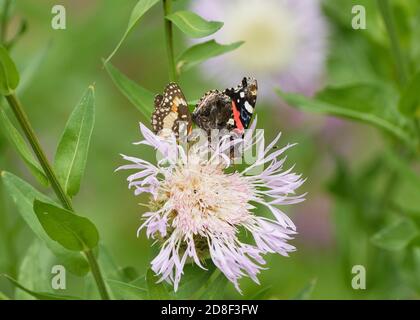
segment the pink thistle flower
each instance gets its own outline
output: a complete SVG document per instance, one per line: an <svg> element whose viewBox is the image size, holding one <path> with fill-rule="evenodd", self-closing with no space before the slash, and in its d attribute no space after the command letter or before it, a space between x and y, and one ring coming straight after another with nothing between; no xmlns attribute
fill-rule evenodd
<svg viewBox="0 0 420 320"><path fill-rule="evenodd" d="M238 280L246 275L258 284L257 276L265 263L263 256L268 253L276 253L285 256L296 249L286 242L297 232L294 223L280 210L279 206L298 203L304 200L302 195L295 195L295 191L303 182L301 176L292 172L292 168L283 171L284 158L280 158L291 145L278 149L274 148L280 138L280 134L265 149L261 144L264 139L263 133L259 132L253 137L256 124L256 119L243 137L224 136L216 146L194 144L188 148L188 154L175 138L164 139L154 134L141 123L140 130L145 139L138 143L155 148L161 157L155 165L143 159L123 155L124 159L131 162L116 169L133 169L138 171L128 177L129 188L134 188L135 195L146 193L151 195L150 210L143 215L144 221L138 230L138 234L145 228L147 236L161 243L160 253L151 261L151 268L160 277L160 281L166 281L174 285L176 292L186 262L193 262L205 270L204 258L209 256L213 262L235 286L240 293ZM257 154L254 162L241 171L236 170L232 171L232 158L229 156L233 146L241 146L244 153L256 146ZM273 219L255 214L256 204L267 207L271 211ZM238 237L239 230L245 230L254 238L254 244L241 242ZM255 170L264 166L262 170Z"/></svg>

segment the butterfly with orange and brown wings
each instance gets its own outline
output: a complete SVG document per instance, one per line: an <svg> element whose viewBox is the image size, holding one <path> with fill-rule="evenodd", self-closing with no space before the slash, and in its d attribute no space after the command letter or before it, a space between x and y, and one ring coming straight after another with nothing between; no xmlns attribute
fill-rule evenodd
<svg viewBox="0 0 420 320"><path fill-rule="evenodd" d="M170 136L173 132L177 138L179 136L180 128L180 124L186 125L186 131L187 135L191 133L192 127L192 123L191 114L188 108L188 104L182 91L178 85L172 82L165 87L163 94L159 94L155 96L154 103L155 110L152 114L151 122L154 133L164 137ZM181 126L181 132L183 129Z"/></svg>

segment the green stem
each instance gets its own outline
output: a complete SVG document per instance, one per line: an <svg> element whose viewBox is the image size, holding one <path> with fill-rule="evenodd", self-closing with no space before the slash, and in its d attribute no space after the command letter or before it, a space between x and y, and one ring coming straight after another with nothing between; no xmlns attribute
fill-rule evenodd
<svg viewBox="0 0 420 320"><path fill-rule="evenodd" d="M71 200L62 187L57 178L48 159L45 154L35 133L23 108L20 102L14 93L5 96L21 127L35 154L47 177L55 193L62 204L67 210L74 211ZM109 296L106 289L104 281L101 275L99 267L92 252L89 249L84 252L90 265L91 270L96 282L99 291L103 300L108 300Z"/></svg>
<svg viewBox="0 0 420 320"><path fill-rule="evenodd" d="M24 111L20 102L17 98L15 94L7 95L6 98L29 142L47 177L50 182L53 189L63 206L70 211L74 211L72 205L71 200L65 192L58 180L46 156L34 131L25 112Z"/></svg>
<svg viewBox="0 0 420 320"><path fill-rule="evenodd" d="M405 58L402 52L398 37L395 26L395 23L388 0L376 0L383 19L388 35L390 39L392 53L394 58L400 82L403 86L407 81L408 77L407 74L406 63Z"/></svg>
<svg viewBox="0 0 420 320"><path fill-rule="evenodd" d="M10 0L4 0L4 2L1 19L1 28L0 39L1 43L5 43L7 32L8 19L10 6Z"/></svg>
<svg viewBox="0 0 420 320"><path fill-rule="evenodd" d="M95 257L93 253L90 249L87 249L84 253L88 261L93 275L99 291L103 300L110 300L110 298L107 291L106 286L101 273L99 266Z"/></svg>
<svg viewBox="0 0 420 320"><path fill-rule="evenodd" d="M171 0L163 0L164 18L165 30L166 46L168 62L169 76L170 81L174 81L175 83L177 80L177 74L174 56L173 35L173 33L172 22L166 18L171 12L172 3Z"/></svg>

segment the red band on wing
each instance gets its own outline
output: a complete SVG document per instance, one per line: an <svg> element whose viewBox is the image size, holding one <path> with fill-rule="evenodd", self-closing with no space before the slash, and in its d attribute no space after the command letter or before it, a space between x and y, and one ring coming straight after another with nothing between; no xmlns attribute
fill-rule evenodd
<svg viewBox="0 0 420 320"><path fill-rule="evenodd" d="M236 126L237 129L241 132L245 131L244 130L244 128L240 118L240 112L238 110L234 101L232 101L232 109L235 122Z"/></svg>

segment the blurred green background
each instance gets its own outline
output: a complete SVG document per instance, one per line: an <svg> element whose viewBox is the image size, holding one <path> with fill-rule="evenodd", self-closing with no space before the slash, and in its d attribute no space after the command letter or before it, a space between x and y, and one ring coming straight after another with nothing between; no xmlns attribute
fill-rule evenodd
<svg viewBox="0 0 420 320"><path fill-rule="evenodd" d="M224 298L248 298L268 285L268 299L292 299L311 282L316 280L311 299L342 299L419 298L420 255L415 243L403 250L391 251L376 247L371 240L372 236L394 219L399 207L378 204L378 198L391 197L415 214L420 215L418 180L410 180L420 171L418 161L404 162L404 169L410 170L389 191L385 190L388 174L395 163L400 163L398 147L391 137L365 124L298 111L279 101L258 104L259 127L266 128L267 141L282 130L282 143L299 142L288 155L288 165L296 164L296 170L308 178L300 192L308 192L306 202L285 209L295 222L299 233L293 243L299 249L288 258L272 255L268 259L269 269L261 272L261 287L248 280L240 281L245 295L239 295L230 284ZM18 0L10 29L12 34L22 18L27 20L28 29L11 52L21 72L37 56L43 56L41 63L20 97L42 143L51 159L68 116L89 84L96 84L96 120L86 172L80 194L73 200L77 210L92 219L99 229L102 241L119 266L134 266L141 275L147 270L153 252L144 233L135 237L143 209L137 204L145 199L134 197L127 187L124 174L113 172L122 162L119 153L135 155L144 150L130 144L139 139L138 121L149 123L117 89L102 66L101 59L109 55L124 31L135 0L75 0L62 2L67 10L67 30L51 29L51 8L57 1ZM345 85L363 80L386 81L395 86L396 76L385 30L374 1L359 1L367 5L368 29L358 32L351 29L351 4L358 1L323 1L323 10L330 28L328 60L325 84ZM129 77L154 92L160 92L168 80L161 5L153 8L129 36L111 62ZM34 240L33 234L20 218L13 204L0 185L0 273L7 273L16 277L27 249ZM418 0L392 1L397 18L398 33L405 53L410 56L410 71L414 72L420 65L420 6ZM11 171L47 193L30 175L25 166L0 130L0 170ZM180 77L180 84L189 99L197 99L202 92L220 85L206 81L199 69L195 68ZM365 265L367 274L367 290L353 290L351 284L353 265ZM7 281L0 279L0 291L12 296L13 289ZM187 43L180 32L175 32L177 52ZM72 277L68 284L70 291L81 285L82 280ZM175 6L186 7L189 2L178 0Z"/></svg>

